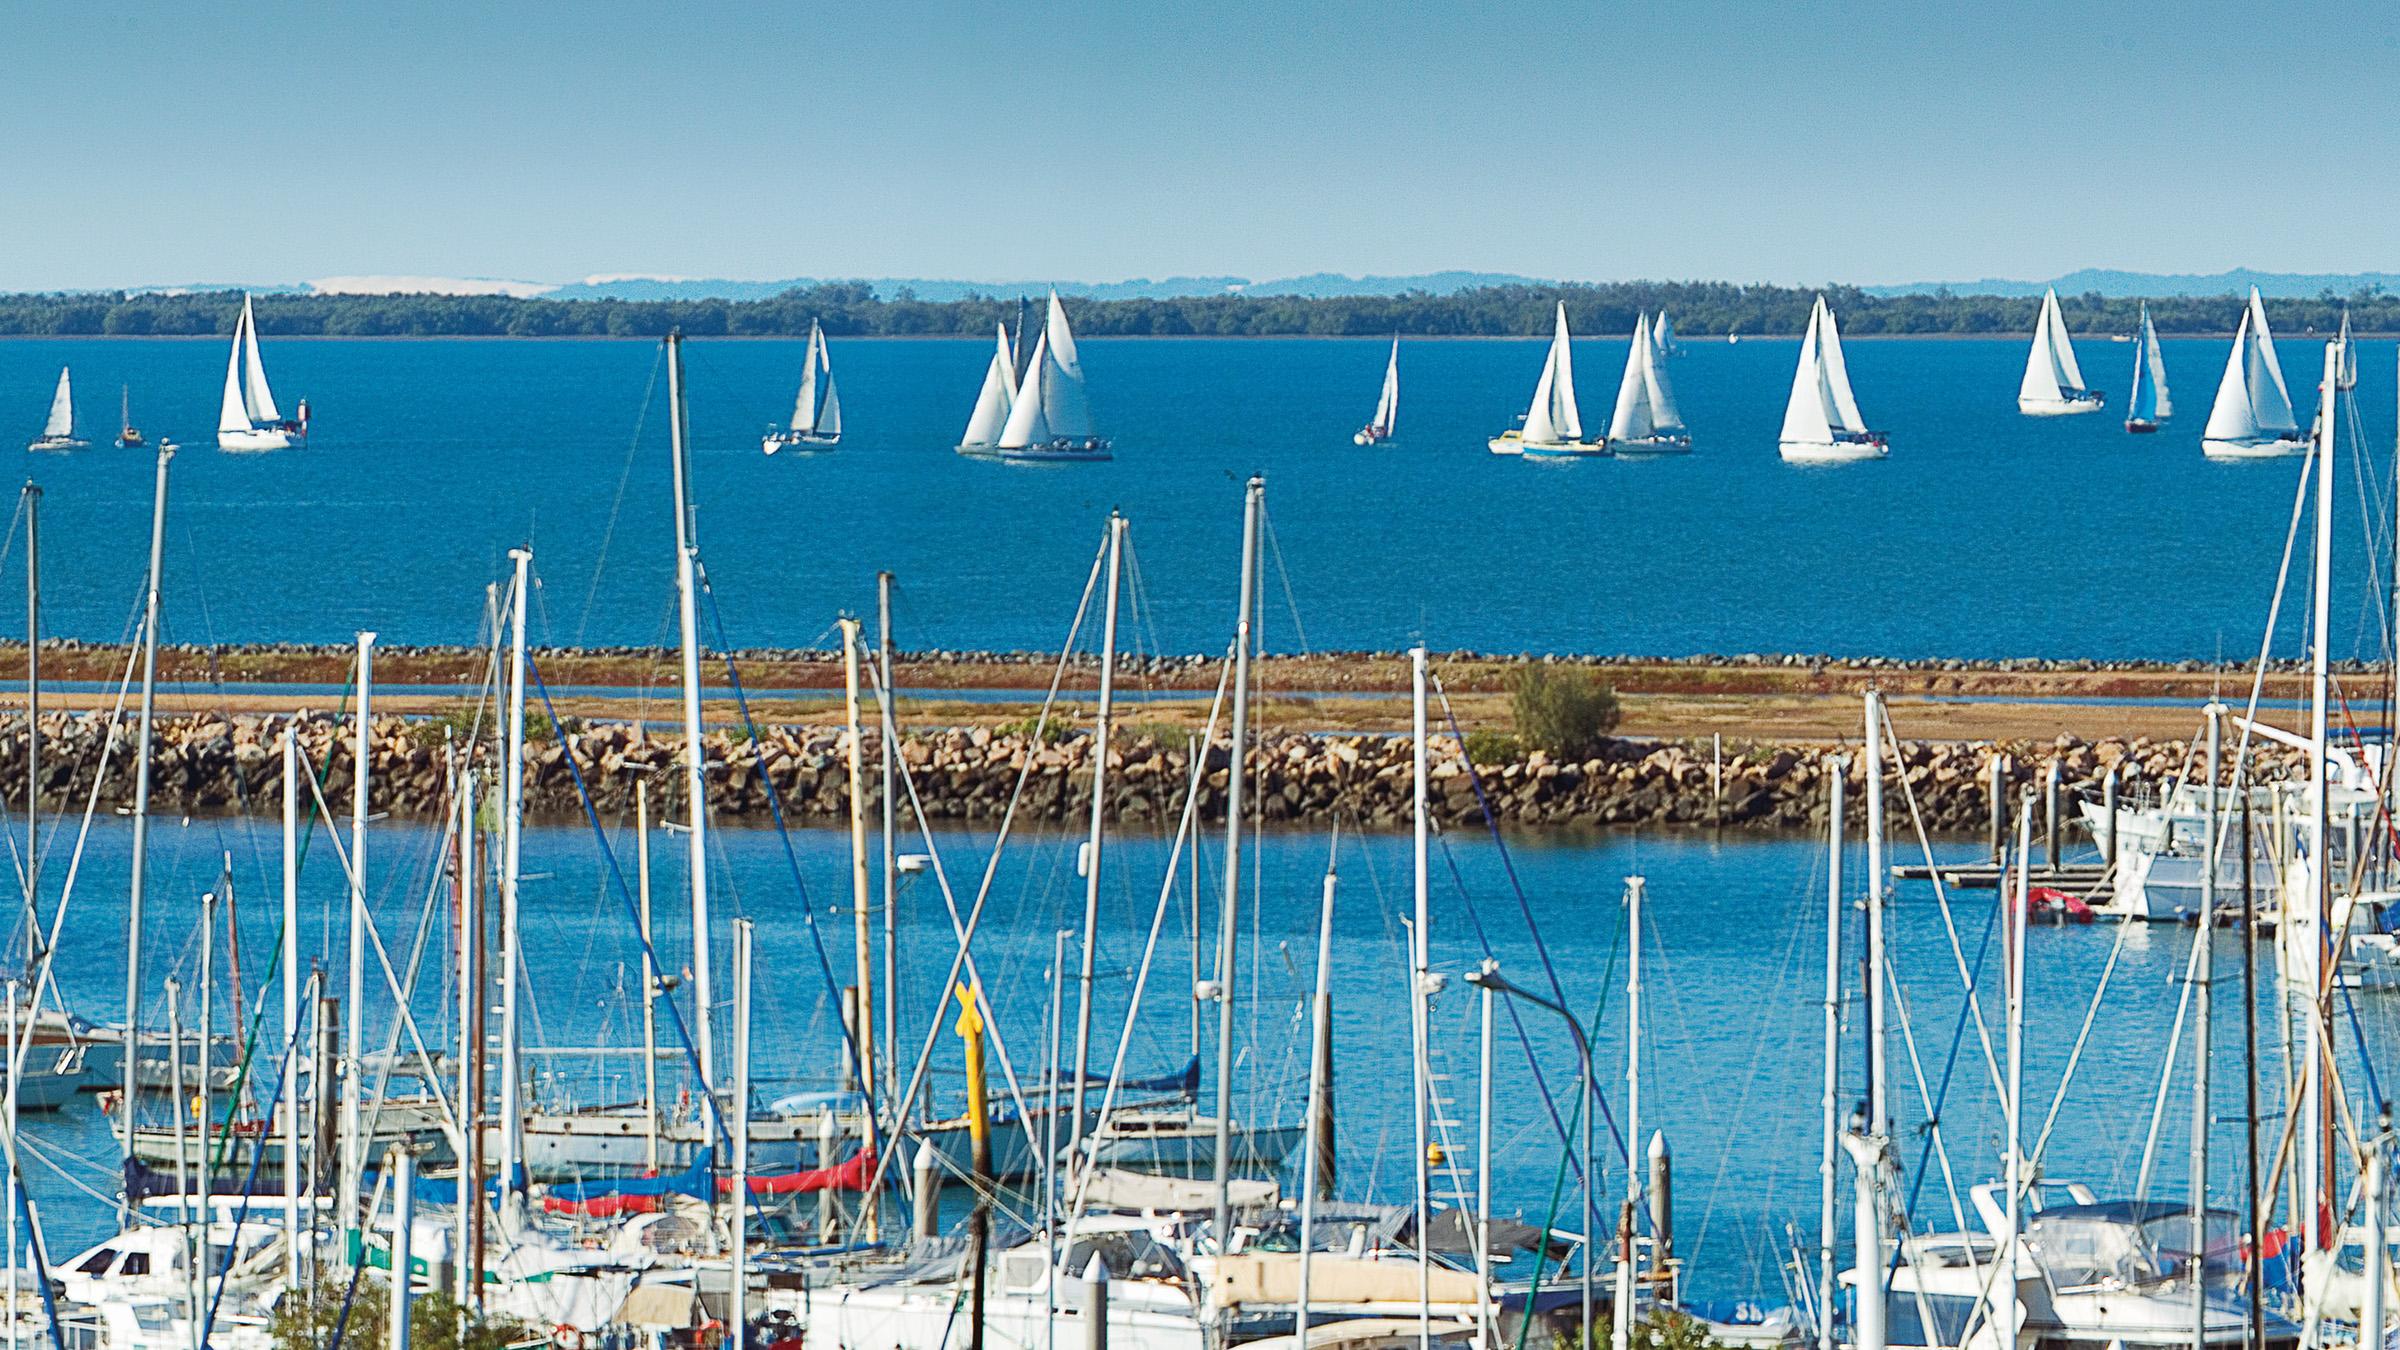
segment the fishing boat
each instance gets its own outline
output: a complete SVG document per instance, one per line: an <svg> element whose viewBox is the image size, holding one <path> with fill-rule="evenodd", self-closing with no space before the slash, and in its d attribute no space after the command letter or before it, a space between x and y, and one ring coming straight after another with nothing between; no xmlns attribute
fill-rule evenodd
<svg viewBox="0 0 2400 1350"><path fill-rule="evenodd" d="M999 459L1022 462L1066 462L1106 460L1113 457L1113 443L1095 430L1076 343L1056 290L1050 293L1045 325L1019 384L1007 419L993 452Z"/></svg>
<svg viewBox="0 0 2400 1350"><path fill-rule="evenodd" d="M1866 426L1850 382L1835 317L1821 295L1817 297L1802 345L1780 435L1779 451L1784 461L1796 463L1835 463L1887 457L1888 438Z"/></svg>
<svg viewBox="0 0 2400 1350"><path fill-rule="evenodd" d="M1638 315L1607 438L1611 450L1618 455L1656 455L1689 453L1691 440L1678 411L1663 367L1653 325ZM1665 323L1662 313L1657 322Z"/></svg>
<svg viewBox="0 0 2400 1350"><path fill-rule="evenodd" d="M841 436L841 408L821 325L812 319L804 368L789 426L779 430L771 427L762 440L762 451L771 456L785 449L811 450L828 449L838 444ZM818 387L821 373L824 385L821 401Z"/></svg>
<svg viewBox="0 0 2400 1350"><path fill-rule="evenodd" d="M1602 456L1610 454L1606 440L1584 440L1574 389L1571 338L1563 302L1557 304L1553 337L1530 405L1519 425L1486 443L1493 454L1564 458Z"/></svg>
<svg viewBox="0 0 2400 1350"><path fill-rule="evenodd" d="M2094 412L2104 405L2104 395L2086 388L2055 292L2047 289L2037 319L2018 398L2019 411L2026 416L2057 416Z"/></svg>
<svg viewBox="0 0 2400 1350"><path fill-rule="evenodd" d="M1016 397L1015 349L1005 324L996 323L995 353L989 363L966 429L956 449L962 454L989 455L996 452Z"/></svg>
<svg viewBox="0 0 2400 1350"><path fill-rule="evenodd" d="M246 294L231 345L221 405L218 444L224 450L255 451L286 449L308 435L307 401L299 403L297 418L283 418L275 402L260 355L252 299Z"/></svg>
<svg viewBox="0 0 2400 1350"><path fill-rule="evenodd" d="M1395 438L1399 382L1397 363L1398 336L1394 335L1381 390L1374 415L1353 437L1354 445L1369 446L1387 442Z"/></svg>
<svg viewBox="0 0 2400 1350"><path fill-rule="evenodd" d="M2311 442L2298 427L2259 293L2254 286L2237 329L2212 410L2203 432L2203 454L2212 459L2273 458L2307 453Z"/></svg>
<svg viewBox="0 0 2400 1350"><path fill-rule="evenodd" d="M89 443L75 435L70 371L62 366L43 432L28 444L28 449L34 451L59 451L85 448Z"/></svg>
<svg viewBox="0 0 2400 1350"><path fill-rule="evenodd" d="M117 448L142 448L147 443L141 430L133 425L130 419L130 403L129 386L121 386L120 430L114 443Z"/></svg>
<svg viewBox="0 0 2400 1350"><path fill-rule="evenodd" d="M2131 434L2156 432L2173 414L2161 349L2145 304L2141 310L2136 353L2125 428Z"/></svg>

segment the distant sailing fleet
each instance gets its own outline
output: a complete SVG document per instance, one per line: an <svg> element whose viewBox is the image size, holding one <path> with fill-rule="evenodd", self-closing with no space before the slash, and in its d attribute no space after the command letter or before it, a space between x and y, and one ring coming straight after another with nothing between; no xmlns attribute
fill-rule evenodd
<svg viewBox="0 0 2400 1350"><path fill-rule="evenodd" d="M1113 441L1097 431L1075 337L1055 289L1028 348L1030 321L1021 302L1016 331L997 323L994 350L956 451L973 457L1022 462L1098 461L1113 458ZM1677 344L1669 314L1638 314L1606 433L1587 437L1575 392L1572 336L1562 301L1530 403L1516 425L1487 440L1491 454L1546 459L1681 455L1693 448L1666 370ZM1827 464L1885 458L1891 449L1886 434L1868 426L1853 388L1835 315L1821 294L1810 311L1778 440L1780 456L1793 464ZM2306 454L2312 440L2299 427L2258 290L2251 288L2201 441L2208 459L2235 460ZM277 451L307 442L310 406L302 399L291 418L280 413L262 362L252 301L245 295L228 356L216 442L225 451ZM2106 396L2086 384L2054 289L2044 294L2018 395L2019 412L2033 418L2101 411ZM823 328L813 320L789 425L770 426L760 440L764 454L830 450L842 441L842 409ZM2128 433L2155 433L2173 412L2161 347L2145 304L2140 313L2125 426ZM1400 341L1393 337L1373 415L1351 438L1360 447L1394 444L1398 434ZM77 427L70 370L62 368L41 433L27 444L32 452L87 449ZM117 447L149 444L132 420L128 388L122 391ZM2356 385L2354 353L2340 376L2343 389ZM2344 352L2352 351L2347 313L2340 326Z"/></svg>

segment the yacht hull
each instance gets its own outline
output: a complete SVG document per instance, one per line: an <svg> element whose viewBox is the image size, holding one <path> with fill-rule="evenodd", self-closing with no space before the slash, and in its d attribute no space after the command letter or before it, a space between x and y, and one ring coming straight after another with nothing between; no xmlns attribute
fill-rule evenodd
<svg viewBox="0 0 2400 1350"><path fill-rule="evenodd" d="M1611 439L1608 444L1613 453L1619 457L1630 458L1653 457L1690 454L1691 450L1691 438L1687 435L1671 435L1619 440Z"/></svg>
<svg viewBox="0 0 2400 1350"><path fill-rule="evenodd" d="M762 452L770 457L784 451L805 453L829 450L836 447L841 439L838 433L828 437L811 434L775 433L762 437Z"/></svg>
<svg viewBox="0 0 2400 1350"><path fill-rule="evenodd" d="M2019 396L2018 407L2022 415L2033 417L2070 416L2100 411L2105 405L2104 397L2096 393L2088 393L2081 398L2071 397L2056 399L2029 399Z"/></svg>
<svg viewBox="0 0 2400 1350"><path fill-rule="evenodd" d="M88 447L88 441L68 436L53 437L45 436L30 441L27 447L29 451L43 452L80 450Z"/></svg>
<svg viewBox="0 0 2400 1350"><path fill-rule="evenodd" d="M1613 457L1614 452L1609 443L1603 441L1583 442L1537 442L1519 440L1517 452L1525 457L1539 459L1572 459Z"/></svg>
<svg viewBox="0 0 2400 1350"><path fill-rule="evenodd" d="M1107 461L1113 459L1113 442L1105 438L1094 438L1088 441L1072 442L1055 442L1045 445L1014 448L997 448L989 453L1004 462L1021 463L1062 463Z"/></svg>
<svg viewBox="0 0 2400 1350"><path fill-rule="evenodd" d="M2311 447L2307 439L2295 435L2253 440L2226 440L2204 439L2202 447L2205 458L2217 460L2273 459L2307 454Z"/></svg>
<svg viewBox="0 0 2400 1350"><path fill-rule="evenodd" d="M2161 422L2136 419L2129 419L2125 424L2125 430L2131 434L2150 434L2158 432L2163 427Z"/></svg>
<svg viewBox="0 0 2400 1350"><path fill-rule="evenodd" d="M255 429L244 431L219 431L217 438L219 449L229 451L271 451L291 448L294 443L291 433L278 429Z"/></svg>
<svg viewBox="0 0 2400 1350"><path fill-rule="evenodd" d="M1888 457L1888 443L1876 441L1805 442L1786 441L1778 443L1780 456L1786 463L1809 464L1828 464L1880 459Z"/></svg>

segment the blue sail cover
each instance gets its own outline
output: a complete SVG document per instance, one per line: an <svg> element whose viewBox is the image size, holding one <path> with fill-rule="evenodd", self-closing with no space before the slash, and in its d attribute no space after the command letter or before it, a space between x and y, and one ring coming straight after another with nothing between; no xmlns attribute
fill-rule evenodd
<svg viewBox="0 0 2400 1350"><path fill-rule="evenodd" d="M670 1194L681 1195L706 1202L714 1200L711 1161L704 1153L684 1172L651 1177L560 1183L549 1188L548 1200L573 1203L604 1197L662 1197Z"/></svg>

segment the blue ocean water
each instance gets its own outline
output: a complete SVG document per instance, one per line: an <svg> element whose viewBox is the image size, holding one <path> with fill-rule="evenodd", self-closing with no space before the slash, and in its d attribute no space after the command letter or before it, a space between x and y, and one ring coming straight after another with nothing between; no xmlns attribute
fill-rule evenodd
<svg viewBox="0 0 2400 1350"><path fill-rule="evenodd" d="M1783 466L1774 445L1797 346L1793 340L1689 341L1670 369L1697 445L1688 460L1541 465L1490 457L1482 443L1522 411L1542 359L1539 341L1417 340L1402 345L1403 411L1398 445L1359 450L1348 439L1373 406L1385 347L1378 340L1087 340L1083 346L1095 410L1119 452L1109 465L1017 468L952 453L991 347L972 340L837 340L846 440L831 455L762 457L756 435L788 414L802 343L720 339L687 346L700 539L736 645L820 642L839 611L871 612L876 570L897 573L902 643L911 647L1056 648L1112 506L1133 519L1142 644L1175 652L1219 650L1230 625L1244 476L1266 474L1273 542L1264 629L1274 648L1456 648L1662 654L1767 650L1890 655L2200 657L2255 648L2299 472L2298 461L2209 465L2197 445L2226 349L2220 340L2165 343L2180 414L2163 434L2131 438L2119 427L2132 347L2087 339L2082 362L2113 401L2101 415L2037 421L2013 410L2024 347L2015 340L1853 340L1850 365L1866 415L1893 438L1889 461L1830 469ZM0 409L33 434L61 364L74 366L82 421L104 447L122 382L132 385L136 422L186 445L174 464L168 636L184 641L337 640L362 627L408 642L467 642L510 545L537 548L539 639L564 644L660 643L672 635L671 513L658 345L643 341L269 340L265 353L281 400L310 399L316 432L306 450L245 458L216 451L212 434L225 349L215 340L0 341ZM46 587L52 631L94 639L122 634L140 585L150 457L99 448L19 464L45 486ZM2346 591L2336 606L2336 645L2381 643L2369 599L2355 457L2344 453L2339 523ZM2375 515L2388 518L2393 343L2363 342L2360 398ZM1604 426L1626 343L1597 337L1576 343L1585 422ZM2287 336L2281 352L2305 419L2323 345Z"/></svg>
<svg viewBox="0 0 2400 1350"><path fill-rule="evenodd" d="M1485 835L1436 840L1429 900L1434 966L1452 977L1432 1016L1455 1155L1474 1157L1477 995L1457 979L1489 953L1516 983L1546 992L1545 952L1565 1002L1593 1021L1598 1074L1610 1106L1600 1151L1626 1126L1626 875L1646 876L1641 1135L1663 1130L1677 1157L1677 1239L1696 1293L1780 1298L1785 1224L1813 1240L1817 1204L1826 902L1822 846L1810 841L1614 835L1518 839L1507 860ZM2028 936L2027 1143L2046 1114L2113 946L2124 945L2041 1167L2115 1197L2132 1193L2189 942L2186 928L2037 927ZM798 832L792 860L770 831L715 832L717 1047L730 1052L730 919L757 921L757 1087L761 1099L833 1082L839 1058L833 985L853 969L845 834ZM1955 894L1958 955L1930 891L1905 887L1894 901L1892 963L1907 1005L1889 1052L1901 1159L1920 1228L1952 1222L1942 1163L1915 1127L1936 1114L1961 1188L1998 1174L2002 1120L1976 1031L1961 1024L1961 961L1981 979L1996 1045L2000 962L1991 892ZM1412 908L1407 838L1347 835L1339 845L1334 969L1340 1193L1398 1203L1411 1195L1406 920ZM609 883L588 829L530 829L523 884L529 1045L639 1045L638 956L629 901ZM1312 832L1269 832L1247 857L1237 1004L1236 1112L1244 1119L1299 1120L1305 1103L1308 992L1328 841ZM192 1019L200 893L233 876L242 947L216 949L266 1011L266 1044L280 1045L270 968L279 896L276 825L261 820L165 820L154 834L147 942L150 1022L164 1022L159 980L180 975ZM1084 899L1073 837L1020 835L1002 856L974 947L1007 1062L1022 1083L1041 1072L1055 935L1078 928ZM1539 1220L1549 1207L1562 1152L1533 1064L1564 1115L1577 1061L1560 1019L1531 1008L1497 1013L1493 1168L1498 1208ZM449 902L434 884L432 835L398 823L373 827L371 906L394 965L405 969L432 900L415 1016L429 1043L456 1036L447 980ZM1166 876L1166 840L1134 829L1113 838L1102 873L1094 1062L1113 1057ZM899 1020L911 1062L930 1034L933 1093L943 1110L960 1105L959 1051L939 989L956 946L941 889L927 872L902 889ZM91 955L122 949L129 826L101 820L69 906L58 971L74 1007L113 1019L122 1002L122 967ZM65 1179L108 1190L116 1151L101 1115L82 1107L32 1123L32 1184L60 1255L109 1231L110 1212ZM1173 1071L1192 1053L1190 864L1173 888L1126 1065L1133 1075ZM2239 1195L2241 1025L2237 936L2217 933L2215 1193ZM302 872L301 951L341 987L342 874L319 836ZM532 1091L543 1101L637 1100L639 1061L536 1060ZM689 961L682 849L663 834L655 851L659 949L671 967ZM1843 1110L1863 1092L1856 910L1846 919ZM992 843L989 833L942 832L935 841L964 911ZM2183 1195L2188 1089L2168 1105L2154 1196ZM2361 994L2356 1023L2383 1063L2400 1033L2400 1000ZM1198 888L1204 946L1215 941L1223 853L1213 835L1203 847ZM2269 956L2259 975L2266 1099L2281 1076ZM396 1034L389 995L372 983L364 1022L372 1048ZM1075 999L1071 942L1064 999L1070 1052ZM1600 1190L1604 1216L1624 1174L1611 1162ZM53 836L53 898L71 829ZM1865 861L1855 850L1844 865L1854 895ZM1560 1221L1580 1223L1572 1184ZM620 828L611 841L622 864L632 845Z"/></svg>

